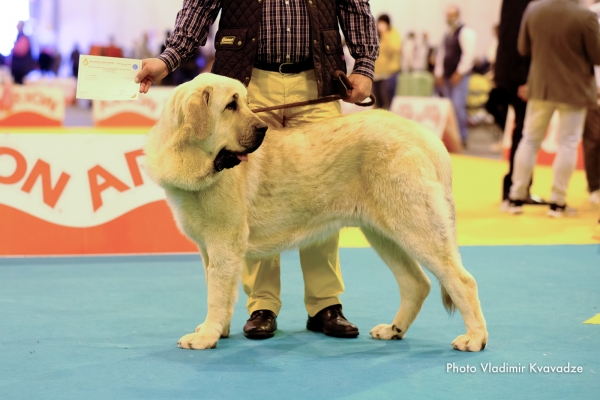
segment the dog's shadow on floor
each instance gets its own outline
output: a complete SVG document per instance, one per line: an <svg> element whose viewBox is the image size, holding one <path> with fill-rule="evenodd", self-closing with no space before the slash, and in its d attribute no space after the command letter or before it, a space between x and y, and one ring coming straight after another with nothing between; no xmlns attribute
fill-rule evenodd
<svg viewBox="0 0 600 400"><path fill-rule="evenodd" d="M185 350L175 347L154 353L152 356L172 362L185 364L200 371L240 371L270 372L284 370L288 364L305 364L309 366L315 362L326 363L332 362L338 365L346 360L362 359L365 366L375 363L382 365L390 364L397 368L404 364L414 367L416 359L420 368L438 367L448 361L467 361L474 353L465 353L456 351L447 343L416 338L389 341L373 340L368 334L355 339L341 339L328 337L321 334L304 331L285 331L280 329L273 338L266 340L249 340L241 334L233 334L228 338L220 340L216 349L204 350Z"/></svg>

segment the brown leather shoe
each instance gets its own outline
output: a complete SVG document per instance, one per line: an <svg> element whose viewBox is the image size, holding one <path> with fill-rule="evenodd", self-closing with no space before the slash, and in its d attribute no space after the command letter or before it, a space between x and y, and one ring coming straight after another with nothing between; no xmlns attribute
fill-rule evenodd
<svg viewBox="0 0 600 400"><path fill-rule="evenodd" d="M248 320L243 329L244 335L245 336L250 339L267 339L273 337L277 327L276 317L275 313L269 310L258 310L253 312L251 316Z"/></svg>
<svg viewBox="0 0 600 400"><path fill-rule="evenodd" d="M311 331L324 333L326 335L339 338L356 338L359 334L358 328L347 320L342 313L342 306L340 304L330 306L322 310L313 317L309 317L307 323L307 329Z"/></svg>

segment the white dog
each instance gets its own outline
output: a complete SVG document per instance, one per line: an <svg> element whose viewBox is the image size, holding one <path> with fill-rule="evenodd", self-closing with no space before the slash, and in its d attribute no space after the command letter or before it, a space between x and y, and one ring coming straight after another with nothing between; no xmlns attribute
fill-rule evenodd
<svg viewBox="0 0 600 400"><path fill-rule="evenodd" d="M165 189L168 201L180 230L198 245L205 269L208 292L208 314L203 324L179 340L179 347L187 349L215 348L219 338L228 336L245 256L261 257L312 244L328 237L344 226L358 226L397 279L401 296L401 305L392 323L379 325L372 329L371 337L384 340L402 339L419 312L430 290L430 282L420 265L432 272L441 283L444 306L451 312L457 306L468 331L454 340L453 348L464 351L479 351L486 347L488 335L478 296L476 281L462 266L455 235L455 212L451 183L451 160L443 144L435 135L417 124L384 111L372 111L330 119L296 128L266 132L267 126L248 108L246 88L236 80L203 73L194 80L178 87L167 104L160 120L148 135L146 168L152 178Z"/></svg>

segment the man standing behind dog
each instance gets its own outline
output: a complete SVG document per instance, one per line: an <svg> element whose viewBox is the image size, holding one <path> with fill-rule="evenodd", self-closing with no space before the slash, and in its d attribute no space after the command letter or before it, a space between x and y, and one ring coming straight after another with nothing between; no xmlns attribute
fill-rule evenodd
<svg viewBox="0 0 600 400"><path fill-rule="evenodd" d="M528 194L528 188L539 150L554 111L558 111L560 118L558 133L558 148L553 167L554 175L548 215L552 217L561 217L566 211L566 191L576 164L579 143L582 137L587 107L597 104L597 94L593 66L600 63L600 33L597 15L580 5L577 0L541 0L530 3L525 12L518 41L519 52L523 56L531 56L531 67L528 80L529 100L527 107L523 138L517 149L510 193L510 213L518 214L522 212L522 205Z"/></svg>
<svg viewBox="0 0 600 400"><path fill-rule="evenodd" d="M338 27L338 22L343 29L350 52L356 61L349 79L354 88L348 102L362 101L370 95L375 61L379 47L374 19L370 11L368 0L185 0L177 19L173 34L166 42L167 49L157 58L143 60L143 67L135 80L140 83L140 92L146 93L154 80L163 78L200 45L205 45L210 27L221 10L219 28L215 40L216 55L212 72L239 80L247 87L251 109L309 100L335 93L333 74L336 70L345 71L342 43ZM309 315L307 329L342 338L356 337L359 333L357 328L344 317L339 296L344 290L338 256L339 234L335 234L324 243L300 250L300 258L305 284L305 304ZM280 293L280 257L276 256L268 259L247 259L242 279L244 290L248 296L247 308L251 315L244 328L245 337L255 339L271 338L277 329L276 318L281 306ZM261 118L272 128L290 127L342 115L339 101L315 106L298 107L261 114Z"/></svg>

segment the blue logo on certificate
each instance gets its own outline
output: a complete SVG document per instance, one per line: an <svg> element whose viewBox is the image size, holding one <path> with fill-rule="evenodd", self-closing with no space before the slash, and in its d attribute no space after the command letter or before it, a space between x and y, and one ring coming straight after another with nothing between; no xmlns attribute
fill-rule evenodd
<svg viewBox="0 0 600 400"><path fill-rule="evenodd" d="M133 69L136 70L138 69L138 65L137 64L133 64Z"/></svg>

